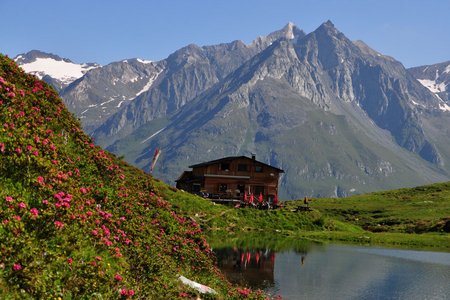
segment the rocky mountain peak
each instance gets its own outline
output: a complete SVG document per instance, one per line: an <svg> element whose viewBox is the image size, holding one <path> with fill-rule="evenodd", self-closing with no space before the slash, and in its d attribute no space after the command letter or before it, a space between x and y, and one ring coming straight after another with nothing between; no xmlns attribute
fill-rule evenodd
<svg viewBox="0 0 450 300"><path fill-rule="evenodd" d="M289 40L293 40L296 39L301 38L306 35L305 34L304 31L300 29L292 22L288 22L281 30L282 33L284 33L284 37Z"/></svg>
<svg viewBox="0 0 450 300"><path fill-rule="evenodd" d="M62 61L70 63L73 62L70 60L65 58L61 58L60 56L50 53L48 53L38 50L31 50L31 51L17 55L14 59L15 62L21 65L24 64L31 63L35 61L39 58L48 58L57 61Z"/></svg>
<svg viewBox="0 0 450 300"><path fill-rule="evenodd" d="M313 33L316 37L333 39L349 41L347 37L337 29L331 21L327 21L320 25Z"/></svg>
<svg viewBox="0 0 450 300"><path fill-rule="evenodd" d="M34 75L50 84L59 91L60 91L76 80L82 77L87 71L100 67L100 65L92 63L77 64L68 59L60 57L56 55L36 50L33 50L29 52L17 55L14 60L18 64L27 72Z"/></svg>
<svg viewBox="0 0 450 300"><path fill-rule="evenodd" d="M275 31L271 33L266 36L261 36L254 40L250 46L256 47L261 49L261 50L265 48L270 45L277 40L284 39L291 40L295 42L302 38L306 35L304 31L300 29L292 22L288 22L282 29Z"/></svg>

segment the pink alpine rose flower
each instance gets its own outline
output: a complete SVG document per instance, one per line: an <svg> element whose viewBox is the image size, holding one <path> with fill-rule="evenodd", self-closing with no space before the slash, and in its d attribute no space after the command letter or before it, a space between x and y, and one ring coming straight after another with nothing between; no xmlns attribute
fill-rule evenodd
<svg viewBox="0 0 450 300"><path fill-rule="evenodd" d="M44 178L42 176L38 176L37 178L37 182L40 184L44 184Z"/></svg>
<svg viewBox="0 0 450 300"><path fill-rule="evenodd" d="M54 225L55 225L57 229L62 229L64 227L64 223L61 223L63 222L56 220L58 221L54 221Z"/></svg>
<svg viewBox="0 0 450 300"><path fill-rule="evenodd" d="M39 214L39 212L37 208L32 208L31 207L30 212L34 217L37 217Z"/></svg>
<svg viewBox="0 0 450 300"><path fill-rule="evenodd" d="M117 273L114 277L114 279L118 281L122 281L123 280L122 276L121 276L118 274Z"/></svg>

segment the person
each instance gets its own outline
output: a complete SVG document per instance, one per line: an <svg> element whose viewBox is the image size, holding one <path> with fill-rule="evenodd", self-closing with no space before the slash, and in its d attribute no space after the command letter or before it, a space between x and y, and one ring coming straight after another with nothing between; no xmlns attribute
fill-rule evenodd
<svg viewBox="0 0 450 300"><path fill-rule="evenodd" d="M276 194L273 201L273 204L274 208L278 206L278 198Z"/></svg>

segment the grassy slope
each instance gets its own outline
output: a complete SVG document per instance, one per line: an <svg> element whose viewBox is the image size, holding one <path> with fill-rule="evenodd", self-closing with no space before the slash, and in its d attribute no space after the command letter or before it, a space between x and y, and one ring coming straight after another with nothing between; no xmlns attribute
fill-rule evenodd
<svg viewBox="0 0 450 300"><path fill-rule="evenodd" d="M450 215L450 183L432 185L410 189L404 189L344 198L329 198L313 199L309 205L314 209L310 212L294 212L296 208L303 205L303 201L288 201L283 208L272 211L264 211L252 209L237 209L220 205L216 205L200 200L196 196L171 188L160 182L156 182L155 186L163 196L169 198L178 211L188 214L200 224L209 237L209 241L216 247L228 245L248 244L248 236L253 237L257 236L276 245L285 243L290 244L299 238L322 241L331 240L362 244L372 244L401 247L426 248L450 251L450 235L444 231ZM383 209L384 220L389 220L390 226L381 223L379 216ZM406 201L407 196L412 199Z"/></svg>
<svg viewBox="0 0 450 300"><path fill-rule="evenodd" d="M149 299L170 299L196 297L196 292L180 284L177 278L177 273L212 287L219 292L219 298L239 298L239 289L231 288L214 265L214 257L197 222L178 213L169 202L159 196L153 185L153 179L137 169L128 165L93 144L89 137L81 131L79 123L66 109L55 91L35 77L26 74L11 60L0 54L0 294L1 299L47 298L80 299L88 298L111 299L134 297ZM253 298L263 297L254 292Z"/></svg>
<svg viewBox="0 0 450 300"><path fill-rule="evenodd" d="M321 210L329 215L362 227L367 230L374 232L386 232L417 233L450 231L450 182L448 182L407 189L402 189L390 191L380 192L338 199L315 199L310 203L313 207Z"/></svg>
<svg viewBox="0 0 450 300"><path fill-rule="evenodd" d="M334 199L327 198L315 199L311 200L311 207L320 210L326 217L338 220L344 223L354 225L366 230L365 234L342 235L336 234L333 238L358 241L370 241L374 243L381 243L395 245L408 245L416 247L436 247L450 252L450 182L406 189L380 192L346 198ZM318 238L321 235L309 234Z"/></svg>

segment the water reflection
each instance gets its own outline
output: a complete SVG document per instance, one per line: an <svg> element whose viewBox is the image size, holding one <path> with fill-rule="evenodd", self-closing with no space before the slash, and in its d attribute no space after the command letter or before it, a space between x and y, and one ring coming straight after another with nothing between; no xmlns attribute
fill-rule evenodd
<svg viewBox="0 0 450 300"><path fill-rule="evenodd" d="M276 252L266 249L241 250L237 248L216 250L219 264L227 277L233 282L265 290L271 294L281 294L284 299L450 299L450 253L440 253L421 251L412 251L332 245L324 246L312 245L306 250L299 251L287 250Z"/></svg>
<svg viewBox="0 0 450 300"><path fill-rule="evenodd" d="M267 289L274 286L274 274L275 254L276 253L268 249L263 249L243 250L236 248L229 248L225 249L220 249L215 251L218 260L218 264L221 269L226 275L231 282L244 286L248 286L260 289Z"/></svg>

